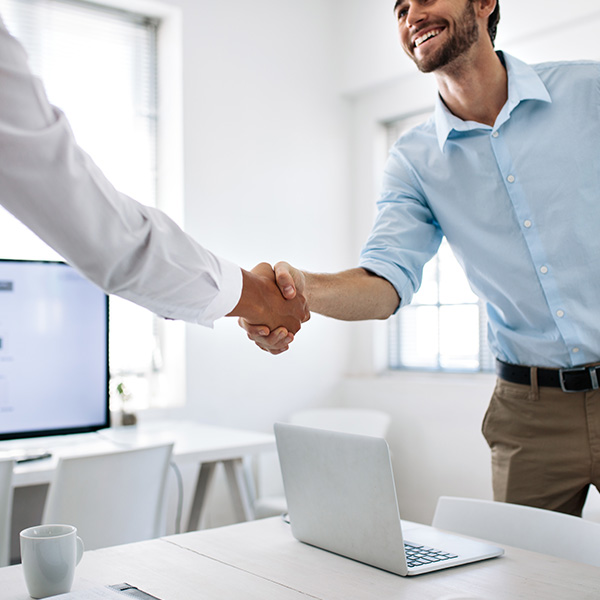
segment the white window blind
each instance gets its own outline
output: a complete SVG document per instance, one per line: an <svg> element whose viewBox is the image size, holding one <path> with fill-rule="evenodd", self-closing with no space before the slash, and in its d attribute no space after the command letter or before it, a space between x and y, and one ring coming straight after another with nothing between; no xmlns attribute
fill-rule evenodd
<svg viewBox="0 0 600 600"><path fill-rule="evenodd" d="M66 113L78 142L92 157L115 187L145 204L157 205L157 19L80 0L0 0L0 12L9 31L18 38L27 50L32 71L43 80L50 101ZM113 387L124 381L132 393L133 402L140 407L150 404L153 379L159 376L161 363L157 318L149 312L119 298L111 298L110 315L110 364ZM0 215L0 255L11 258L59 258L30 232L14 220L5 210Z"/></svg>
<svg viewBox="0 0 600 600"><path fill-rule="evenodd" d="M389 369L411 369L470 372L493 370L493 359L487 341L487 321L484 305L471 290L463 271L444 238L437 255L425 265L421 287L415 294L410 305L403 308L389 320ZM424 121L431 115L427 112L387 124L387 149L391 147L403 132Z"/></svg>

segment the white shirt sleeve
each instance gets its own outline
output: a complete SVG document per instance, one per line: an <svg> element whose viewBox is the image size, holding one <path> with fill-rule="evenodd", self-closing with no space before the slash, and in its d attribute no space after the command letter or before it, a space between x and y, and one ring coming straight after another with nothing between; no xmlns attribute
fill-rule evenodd
<svg viewBox="0 0 600 600"><path fill-rule="evenodd" d="M142 205L116 190L90 158L77 144L64 114L49 104L41 82L30 73L24 49L7 31L0 17L0 203L85 276L108 293L116 294L145 307L161 316L211 326L214 321L230 312L240 299L242 287L242 275L239 267L216 256L198 244L161 211Z"/></svg>

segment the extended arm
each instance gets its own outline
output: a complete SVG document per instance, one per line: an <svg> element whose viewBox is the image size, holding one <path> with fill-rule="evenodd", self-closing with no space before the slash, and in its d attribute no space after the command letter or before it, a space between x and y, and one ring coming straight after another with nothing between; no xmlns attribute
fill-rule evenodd
<svg viewBox="0 0 600 600"><path fill-rule="evenodd" d="M333 274L321 274L305 272L294 268L286 262L276 263L274 268L278 286L289 302L298 292L306 297L309 310L332 318L351 321L388 318L398 307L400 299L394 287L386 280L362 268L357 268ZM240 324L247 332L249 337L261 348L274 354L278 354L287 350L294 337L283 328L271 330L263 325L254 325L240 318Z"/></svg>
<svg viewBox="0 0 600 600"><path fill-rule="evenodd" d="M271 267L254 274L241 270L238 266L211 253L183 231L163 212L143 205L116 190L90 158L77 144L65 115L49 104L42 83L30 73L24 48L7 31L0 18L0 180L0 203L84 275L108 293L120 295L164 317L208 325L226 314L238 316L276 328L281 325L291 332L297 331L308 315L303 298L299 296L291 303L284 300L277 287Z"/></svg>
<svg viewBox="0 0 600 600"><path fill-rule="evenodd" d="M377 319L386 319L393 314L399 304L400 300L394 287L386 280L362 268L356 268L333 274L320 274L304 272L305 286L303 293L306 297L309 308L313 312L336 319L351 321ZM280 287L285 286L285 274L288 269L280 262L276 267L276 273Z"/></svg>
<svg viewBox="0 0 600 600"><path fill-rule="evenodd" d="M120 295L162 316L208 325L231 310L239 300L242 289L242 274L239 267L211 253L182 231L166 214L137 202L116 190L90 158L77 144L65 115L49 103L42 84L29 70L25 52L16 39L12 38L0 19L0 203L84 275L108 293Z"/></svg>

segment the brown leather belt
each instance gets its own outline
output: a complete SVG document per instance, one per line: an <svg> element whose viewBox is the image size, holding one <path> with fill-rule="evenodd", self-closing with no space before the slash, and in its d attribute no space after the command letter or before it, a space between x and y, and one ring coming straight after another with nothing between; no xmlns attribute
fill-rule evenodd
<svg viewBox="0 0 600 600"><path fill-rule="evenodd" d="M537 368L537 382L539 386L559 388L566 392L586 392L600 389L600 365L585 365L579 367L555 369ZM511 364L496 360L496 370L498 377L507 381L518 384L531 385L531 367Z"/></svg>

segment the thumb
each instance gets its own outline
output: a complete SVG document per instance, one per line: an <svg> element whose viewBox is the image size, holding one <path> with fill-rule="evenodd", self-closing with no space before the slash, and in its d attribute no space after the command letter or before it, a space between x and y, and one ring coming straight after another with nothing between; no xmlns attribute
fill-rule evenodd
<svg viewBox="0 0 600 600"><path fill-rule="evenodd" d="M283 296L288 300L293 299L296 295L296 287L292 272L296 270L285 262L279 262L274 266L274 270L277 284Z"/></svg>

